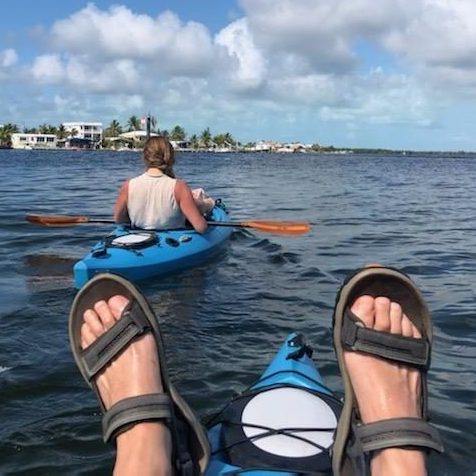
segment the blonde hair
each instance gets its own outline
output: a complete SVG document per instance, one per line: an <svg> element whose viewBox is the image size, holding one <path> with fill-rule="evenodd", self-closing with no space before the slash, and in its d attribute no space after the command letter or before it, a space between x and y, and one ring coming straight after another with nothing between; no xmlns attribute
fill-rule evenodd
<svg viewBox="0 0 476 476"><path fill-rule="evenodd" d="M150 137L146 142L143 151L144 161L147 168L156 168L160 170L165 174L173 178L175 178L173 167L175 160L174 150L171 144L166 137L160 136Z"/></svg>

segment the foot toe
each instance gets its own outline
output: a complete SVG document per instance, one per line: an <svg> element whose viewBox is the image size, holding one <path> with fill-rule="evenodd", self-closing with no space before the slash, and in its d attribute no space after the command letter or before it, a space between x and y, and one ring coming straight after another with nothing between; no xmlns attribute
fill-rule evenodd
<svg viewBox="0 0 476 476"><path fill-rule="evenodd" d="M375 313L374 302L374 297L367 295L362 295L357 298L354 302L351 308L352 313L354 314L364 323L365 327L373 328L374 324Z"/></svg>
<svg viewBox="0 0 476 476"><path fill-rule="evenodd" d="M128 299L121 295L116 295L109 299L108 303L113 315L114 319L117 320L120 318L125 307L128 305L129 301Z"/></svg>
<svg viewBox="0 0 476 476"><path fill-rule="evenodd" d="M395 302L390 302L390 333L395 334L402 335L402 319L403 315L401 305Z"/></svg>
<svg viewBox="0 0 476 476"><path fill-rule="evenodd" d="M112 327L116 321L113 315L112 311L106 301L102 300L94 304L94 309L106 330Z"/></svg>
<svg viewBox="0 0 476 476"><path fill-rule="evenodd" d="M413 337L413 333L414 327L412 323L409 318L405 315L403 315L402 318L402 335L405 337Z"/></svg>
<svg viewBox="0 0 476 476"><path fill-rule="evenodd" d="M83 318L84 322L88 327L90 331L96 338L103 334L105 330L104 326L97 313L93 309L89 309L84 312Z"/></svg>
<svg viewBox="0 0 476 476"><path fill-rule="evenodd" d="M90 346L97 338L98 334L94 333L90 325L86 322L84 322L81 327L81 345L82 349L84 349Z"/></svg>
<svg viewBox="0 0 476 476"><path fill-rule="evenodd" d="M391 325L390 314L390 309L391 301L386 297L380 296L375 299L374 303L375 307L375 320L374 329L379 331L390 332Z"/></svg>

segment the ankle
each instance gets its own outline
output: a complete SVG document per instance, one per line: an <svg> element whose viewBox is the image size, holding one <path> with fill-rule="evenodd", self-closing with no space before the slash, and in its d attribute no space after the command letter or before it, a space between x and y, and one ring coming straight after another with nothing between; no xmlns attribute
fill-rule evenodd
<svg viewBox="0 0 476 476"><path fill-rule="evenodd" d="M114 469L114 475L118 476L134 474L140 474L144 476L151 475L167 475L172 474L171 460L172 448L170 431L165 424L156 422L144 422L135 425L131 428L118 436L116 441L117 449L116 463Z"/></svg>
<svg viewBox="0 0 476 476"><path fill-rule="evenodd" d="M373 456L371 462L371 472L372 476L379 476L383 475L388 476L424 476L427 474L425 465L426 459L425 453L420 450L397 448L389 448L376 452Z"/></svg>

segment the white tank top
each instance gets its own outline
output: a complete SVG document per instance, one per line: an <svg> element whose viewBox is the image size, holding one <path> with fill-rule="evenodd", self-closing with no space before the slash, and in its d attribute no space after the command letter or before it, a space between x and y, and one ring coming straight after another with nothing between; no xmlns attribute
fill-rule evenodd
<svg viewBox="0 0 476 476"><path fill-rule="evenodd" d="M148 175L147 172L130 180L128 187L128 198L127 207L132 226L145 229L158 229L179 228L185 226L185 219L175 198L174 189L175 191L176 179L171 178L164 174L157 176Z"/></svg>

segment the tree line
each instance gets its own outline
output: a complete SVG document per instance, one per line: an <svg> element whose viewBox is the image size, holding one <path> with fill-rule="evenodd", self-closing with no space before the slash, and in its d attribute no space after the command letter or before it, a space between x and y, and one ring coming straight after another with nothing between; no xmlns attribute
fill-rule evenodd
<svg viewBox="0 0 476 476"><path fill-rule="evenodd" d="M209 127L205 128L200 134L188 134L182 126L176 124L171 130L161 129L157 127L157 120L151 116L151 132L168 137L171 140L180 142L187 141L192 148L207 147L214 145L222 147L224 146L231 147L240 145L229 132L212 135ZM28 128L24 127L21 131L17 124L8 123L0 127L0 146L10 146L12 134L20 132L34 134L51 134L62 140L67 138L76 136L79 132L75 130L67 131L63 125L56 126L49 124L42 124L37 127ZM141 119L134 115L129 118L123 127L118 120L114 119L103 131L103 145L107 145L111 138L117 137L124 132L130 132L144 129Z"/></svg>
<svg viewBox="0 0 476 476"><path fill-rule="evenodd" d="M205 147L209 147L214 144L218 146L234 146L239 144L229 132L213 135L208 127L203 130L200 134L193 134L189 135L181 125L175 125L171 130L157 128L157 122L154 117L150 117L151 125L151 132L167 137L171 140L179 142L188 142L192 148ZM104 130L104 138L118 137L121 133L144 129L140 119L136 116L131 116L123 128L118 120L113 120Z"/></svg>

